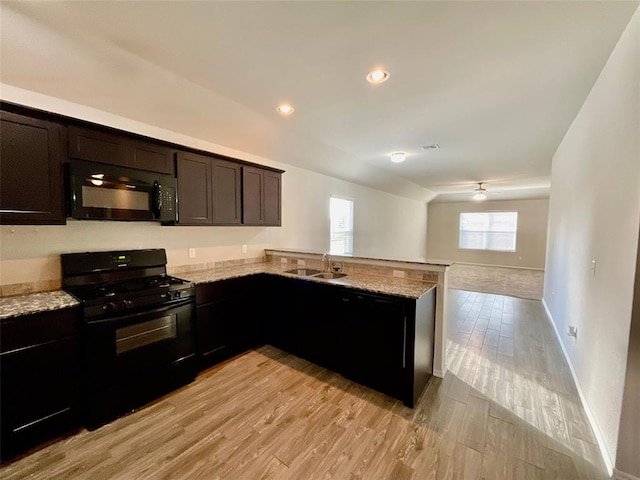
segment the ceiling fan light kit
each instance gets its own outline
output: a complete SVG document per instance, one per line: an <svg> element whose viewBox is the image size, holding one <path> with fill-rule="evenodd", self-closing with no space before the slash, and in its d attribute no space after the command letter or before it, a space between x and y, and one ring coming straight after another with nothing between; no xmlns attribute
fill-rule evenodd
<svg viewBox="0 0 640 480"><path fill-rule="evenodd" d="M482 185L482 183L479 183L478 189L477 187L474 192L473 199L475 201L482 201L486 200L487 196L487 191Z"/></svg>

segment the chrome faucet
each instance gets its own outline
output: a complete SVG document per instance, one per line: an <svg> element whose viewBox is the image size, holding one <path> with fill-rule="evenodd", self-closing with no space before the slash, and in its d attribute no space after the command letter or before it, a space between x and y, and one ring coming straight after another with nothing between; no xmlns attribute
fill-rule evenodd
<svg viewBox="0 0 640 480"><path fill-rule="evenodd" d="M324 253L322 257L322 267L323 271L328 272L330 272L331 262L331 258L329 254L328 253Z"/></svg>

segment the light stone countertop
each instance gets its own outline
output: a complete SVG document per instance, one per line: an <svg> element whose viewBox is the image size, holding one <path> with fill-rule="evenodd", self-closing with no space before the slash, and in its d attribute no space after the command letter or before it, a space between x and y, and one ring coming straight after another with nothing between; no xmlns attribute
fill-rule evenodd
<svg viewBox="0 0 640 480"><path fill-rule="evenodd" d="M17 316L72 307L79 305L79 301L69 294L61 290L57 291L34 293L12 297L6 297L0 298L0 320Z"/></svg>
<svg viewBox="0 0 640 480"><path fill-rule="evenodd" d="M199 271L177 274L178 277L200 284L241 277L254 274L265 273L319 283L353 288L371 292L398 296L413 299L417 299L438 285L434 282L385 277L358 273L351 273L342 278L328 280L285 273L286 270L296 269L291 265L280 265L269 262Z"/></svg>
<svg viewBox="0 0 640 480"><path fill-rule="evenodd" d="M297 268L292 265L281 265L269 262L219 268L179 274L175 276L200 284L264 273L305 280L313 282L352 288L375 293L393 295L413 299L417 299L435 287L436 283L432 282L388 277L358 273L351 273L342 278L328 280L285 273L285 270ZM61 290L56 291L35 293L11 297L0 297L0 320L23 315L77 306L80 302L71 295Z"/></svg>
<svg viewBox="0 0 640 480"><path fill-rule="evenodd" d="M415 258L398 258L366 256L329 254L332 259L348 262L351 261L360 261L387 262L396 264L401 263L411 268L427 266L434 266L447 267L451 266L454 262L449 260L439 259ZM302 250L283 248L269 248L264 251L268 254L272 254L296 255L304 255L323 256L326 252L307 250Z"/></svg>

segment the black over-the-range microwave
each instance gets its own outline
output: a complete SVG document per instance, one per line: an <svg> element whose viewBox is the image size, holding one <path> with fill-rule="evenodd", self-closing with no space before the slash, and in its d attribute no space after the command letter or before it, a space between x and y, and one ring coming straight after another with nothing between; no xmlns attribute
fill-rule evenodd
<svg viewBox="0 0 640 480"><path fill-rule="evenodd" d="M84 161L71 160L67 168L67 180L69 216L79 219L116 220L136 220L157 221L165 223L173 223L177 221L177 183L175 177L151 172Z"/></svg>

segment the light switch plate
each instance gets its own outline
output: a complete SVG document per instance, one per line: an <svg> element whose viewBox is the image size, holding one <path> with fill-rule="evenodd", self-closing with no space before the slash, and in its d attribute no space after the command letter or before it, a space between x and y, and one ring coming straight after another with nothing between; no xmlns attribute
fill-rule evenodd
<svg viewBox="0 0 640 480"><path fill-rule="evenodd" d="M188 257L191 258L195 258L196 256L196 249L194 248L189 248L188 251Z"/></svg>
<svg viewBox="0 0 640 480"><path fill-rule="evenodd" d="M248 249L248 246L246 245L242 245L241 250L242 248L242 253L247 253Z"/></svg>

